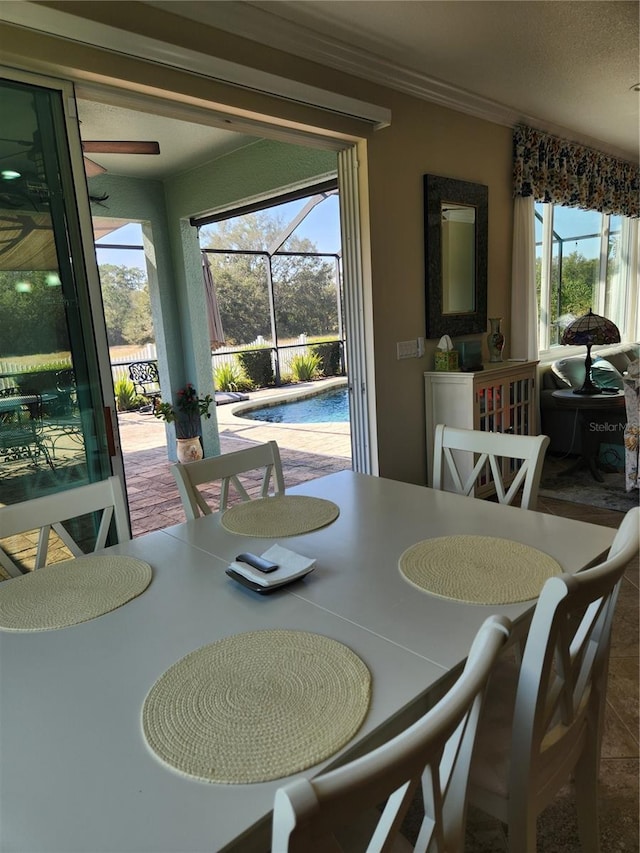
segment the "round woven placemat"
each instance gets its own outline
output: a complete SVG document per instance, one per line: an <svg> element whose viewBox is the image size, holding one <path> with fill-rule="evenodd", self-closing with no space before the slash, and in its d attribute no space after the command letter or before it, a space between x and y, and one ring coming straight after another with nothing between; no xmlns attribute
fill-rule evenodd
<svg viewBox="0 0 640 853"><path fill-rule="evenodd" d="M339 515L339 507L331 501L310 496L282 495L249 501L234 506L225 511L220 519L222 524L229 532L260 537L283 537L297 535L323 527L333 522Z"/></svg>
<svg viewBox="0 0 640 853"><path fill-rule="evenodd" d="M296 773L331 756L356 734L367 712L370 700L370 673L360 658L344 645L324 636L292 630L261 630L228 637L189 653L163 674L149 692L142 710L142 726L148 745L160 759L185 774L211 782L229 784L262 782Z"/></svg>
<svg viewBox="0 0 640 853"><path fill-rule="evenodd" d="M526 601L537 598L547 578L562 573L562 568L555 559L536 549L518 542L487 536L460 535L434 538L417 543L402 554L399 561L399 570L408 581L423 590L438 596L474 604L497 605Z"/></svg>
<svg viewBox="0 0 640 853"><path fill-rule="evenodd" d="M151 566L143 561L125 556L95 556L91 555L54 564L0 584L0 631L42 631L66 627L90 620L115 609L141 594L150 583L152 576Z"/></svg>

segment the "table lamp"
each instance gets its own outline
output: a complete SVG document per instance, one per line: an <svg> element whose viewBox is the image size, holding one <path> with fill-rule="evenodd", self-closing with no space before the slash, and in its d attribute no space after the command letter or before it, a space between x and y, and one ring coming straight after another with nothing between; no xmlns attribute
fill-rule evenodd
<svg viewBox="0 0 640 853"><path fill-rule="evenodd" d="M601 389L594 384L591 377L592 360L591 355L591 346L618 343L621 339L619 330L614 323L602 316L595 314L590 309L586 314L572 321L565 329L560 342L564 345L586 345L587 351L585 362L585 378L582 387L574 390L574 394L588 395L601 393Z"/></svg>

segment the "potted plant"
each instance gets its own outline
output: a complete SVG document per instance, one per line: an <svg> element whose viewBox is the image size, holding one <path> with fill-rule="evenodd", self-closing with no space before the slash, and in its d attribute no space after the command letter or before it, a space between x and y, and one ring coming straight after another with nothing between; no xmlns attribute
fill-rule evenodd
<svg viewBox="0 0 640 853"><path fill-rule="evenodd" d="M187 383L186 387L177 391L175 405L161 401L157 404L154 415L168 423L174 423L176 434L178 460L183 463L203 458L203 453L200 439L201 429L201 418L211 418L209 408L214 399L208 394L203 397L199 397L196 390L191 383Z"/></svg>

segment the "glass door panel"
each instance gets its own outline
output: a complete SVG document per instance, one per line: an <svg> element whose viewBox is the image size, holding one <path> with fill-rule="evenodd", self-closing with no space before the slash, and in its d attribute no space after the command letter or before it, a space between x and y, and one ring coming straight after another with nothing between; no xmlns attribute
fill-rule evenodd
<svg viewBox="0 0 640 853"><path fill-rule="evenodd" d="M111 473L98 365L88 293L61 91L0 78L0 113L3 117L0 133L0 504L10 504L106 477Z"/></svg>

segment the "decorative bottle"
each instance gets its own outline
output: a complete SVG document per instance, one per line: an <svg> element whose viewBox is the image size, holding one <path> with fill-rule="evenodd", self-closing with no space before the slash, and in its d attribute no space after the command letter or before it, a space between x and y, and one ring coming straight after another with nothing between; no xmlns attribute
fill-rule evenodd
<svg viewBox="0 0 640 853"><path fill-rule="evenodd" d="M496 318L489 318L490 331L487 337L489 356L489 362L502 362L502 352L504 347L505 339L501 329L502 317Z"/></svg>

